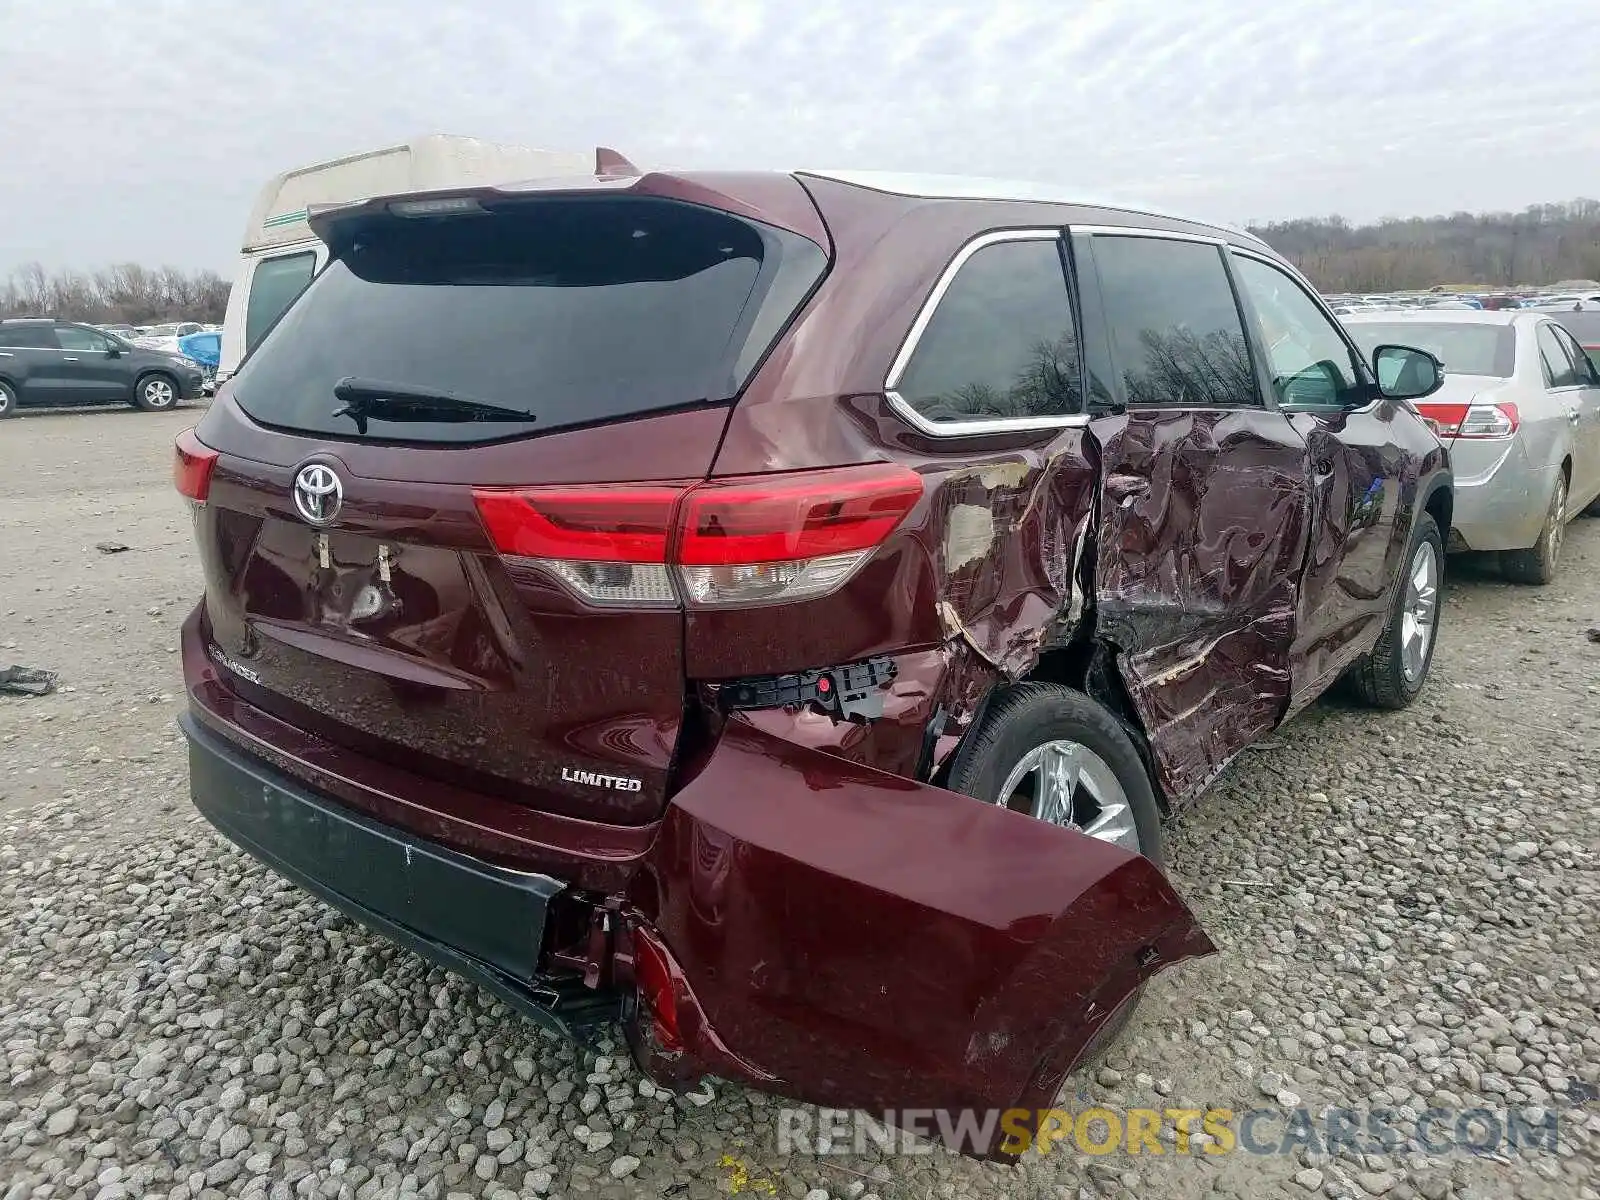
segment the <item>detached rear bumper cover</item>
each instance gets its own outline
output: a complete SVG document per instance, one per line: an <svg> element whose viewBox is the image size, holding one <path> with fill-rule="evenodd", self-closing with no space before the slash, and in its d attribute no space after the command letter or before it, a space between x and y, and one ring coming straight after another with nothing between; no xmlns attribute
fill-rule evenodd
<svg viewBox="0 0 1600 1200"><path fill-rule="evenodd" d="M1165 967L1216 950L1159 869L1151 861L1085 835L788 742L733 719L705 764L669 806L660 836L630 891L630 900L673 957L683 1052L666 1055L636 1029L635 1051L657 1077L714 1073L822 1105L870 1110L1047 1110L1094 1036L1146 978ZM992 1144L961 1147L986 1156L1005 1157L998 1130Z"/></svg>
<svg viewBox="0 0 1600 1200"><path fill-rule="evenodd" d="M1098 1031L1144 980L1163 967L1215 950L1157 867L1121 849L957 794L850 763L763 732L735 717L669 808L654 844L639 861L622 908L634 939L652 942L669 964L681 1050L663 1051L643 1006L627 1004L628 1037L643 1068L663 1083L684 1084L711 1073L813 1103L879 1113L917 1109L1039 1112L1052 1106L1064 1079ZM485 986L531 1017L573 1035L571 988L541 974L539 950L548 903L565 885L552 878L497 868L358 814L310 790L187 717L194 803L222 832L272 868L390 938ZM992 1138L959 1146L968 1153L1005 1158L1000 1122L991 1122ZM603 995L588 992L587 1018L611 1011Z"/></svg>

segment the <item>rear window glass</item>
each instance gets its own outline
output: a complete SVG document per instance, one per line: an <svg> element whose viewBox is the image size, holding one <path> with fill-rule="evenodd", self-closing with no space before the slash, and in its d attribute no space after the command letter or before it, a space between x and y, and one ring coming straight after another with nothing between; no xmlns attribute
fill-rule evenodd
<svg viewBox="0 0 1600 1200"><path fill-rule="evenodd" d="M1515 335L1511 326L1465 322L1436 324L1408 321L1392 323L1349 322L1347 328L1353 338L1369 357L1377 346L1386 344L1406 346L1426 350L1442 362L1447 373L1466 375L1508 378L1513 374L1515 363Z"/></svg>
<svg viewBox="0 0 1600 1200"><path fill-rule="evenodd" d="M733 397L826 268L824 251L802 237L703 207L663 199L582 199L509 202L488 213L425 218L375 217L353 221L331 233L334 257L236 375L234 398L247 413L267 425L345 437L359 436L354 420L338 414L350 380L388 383L425 403L406 412L369 405L366 438L410 442L488 441Z"/></svg>

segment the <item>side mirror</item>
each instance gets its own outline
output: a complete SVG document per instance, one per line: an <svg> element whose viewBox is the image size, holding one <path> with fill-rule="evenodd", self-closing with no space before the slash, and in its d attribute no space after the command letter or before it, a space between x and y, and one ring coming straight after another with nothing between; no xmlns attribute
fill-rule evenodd
<svg viewBox="0 0 1600 1200"><path fill-rule="evenodd" d="M1373 352L1373 367L1382 396L1397 400L1417 400L1432 394L1442 386L1444 375L1444 364L1428 351L1399 345L1380 345Z"/></svg>
<svg viewBox="0 0 1600 1200"><path fill-rule="evenodd" d="M109 344L105 353L108 358L119 358L122 354L122 349L115 343Z"/></svg>

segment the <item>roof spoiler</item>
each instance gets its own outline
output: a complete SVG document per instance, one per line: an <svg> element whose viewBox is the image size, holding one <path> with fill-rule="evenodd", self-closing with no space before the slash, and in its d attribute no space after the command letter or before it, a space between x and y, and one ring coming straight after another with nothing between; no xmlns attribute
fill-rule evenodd
<svg viewBox="0 0 1600 1200"><path fill-rule="evenodd" d="M619 152L607 147L596 147L596 175L603 178L640 176L642 173L639 168Z"/></svg>

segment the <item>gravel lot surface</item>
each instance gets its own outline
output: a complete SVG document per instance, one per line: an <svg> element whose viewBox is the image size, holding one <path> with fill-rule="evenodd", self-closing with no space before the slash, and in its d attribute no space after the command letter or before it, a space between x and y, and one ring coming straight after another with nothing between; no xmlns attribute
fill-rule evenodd
<svg viewBox="0 0 1600 1200"><path fill-rule="evenodd" d="M184 511L168 484L170 439L196 412L29 414L0 426L0 661L58 670L62 686L45 699L0 698L0 1197L577 1196L1010 1197L1175 1196L1600 1197L1600 955L1600 800L1600 648L1584 636L1600 619L1600 520L1571 527L1564 578L1549 589L1515 589L1470 564L1452 569L1440 653L1425 698L1409 713L1382 716L1324 703L1249 755L1169 833L1173 872L1223 951L1159 979L1126 1040L1080 1088L1113 1107L1395 1110L1399 1129L1433 1105L1558 1118L1557 1145L1476 1155L1449 1147L1454 1117L1434 1133L1439 1153L1205 1153L1080 1155L1066 1146L1007 1169L933 1153L778 1156L776 1101L716 1082L689 1098L657 1095L618 1046L586 1056L537 1032L490 998L343 920L222 843L187 805L175 630L199 590ZM1256 1137L1276 1144L1286 1126L1273 1117Z"/></svg>

